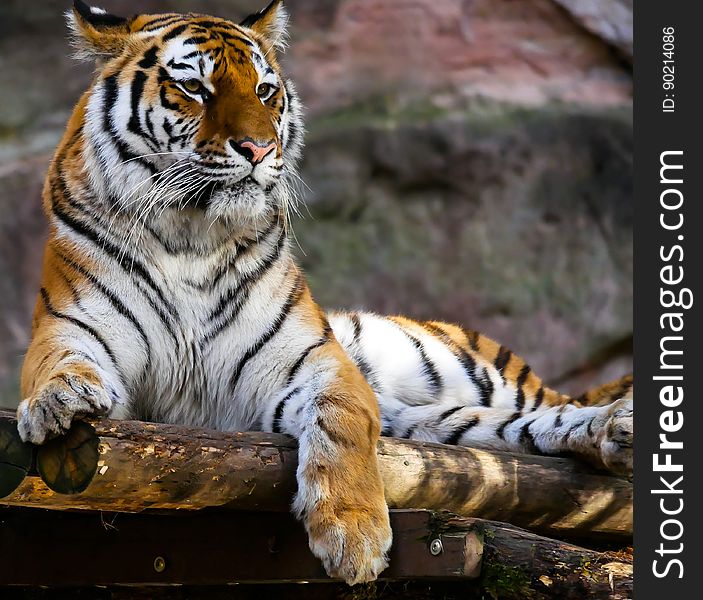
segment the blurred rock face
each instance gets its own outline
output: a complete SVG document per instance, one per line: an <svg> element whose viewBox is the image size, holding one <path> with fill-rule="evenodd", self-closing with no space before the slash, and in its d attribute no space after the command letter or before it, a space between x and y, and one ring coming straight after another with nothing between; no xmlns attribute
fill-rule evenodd
<svg viewBox="0 0 703 600"><path fill-rule="evenodd" d="M319 1L287 0L291 16L291 46L284 61L307 107L309 130L302 173L308 210L294 226L315 297L326 307L360 308L456 321L490 334L526 358L546 379L571 392L631 369L632 301L632 249L631 0L331 0ZM45 232L39 197L46 167L75 101L88 84L92 67L71 61L61 14L71 2L47 0L33 4L31 12L18 0L0 3L0 206L0 307L0 405L16 405L18 370L28 340ZM105 8L122 14L189 10L237 19L262 7L264 0L103 1Z"/></svg>

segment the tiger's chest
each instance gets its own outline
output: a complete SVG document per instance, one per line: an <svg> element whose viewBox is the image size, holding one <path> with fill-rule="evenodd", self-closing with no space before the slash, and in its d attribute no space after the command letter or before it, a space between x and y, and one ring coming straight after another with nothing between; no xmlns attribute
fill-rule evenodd
<svg viewBox="0 0 703 600"><path fill-rule="evenodd" d="M244 280L235 273L226 273L214 281L219 272L212 261L172 260L159 263L157 280L166 301L165 311L154 311L152 307L142 306L142 314L147 315L150 342L149 362L134 381L134 407L138 418L222 429L250 429L256 412L253 406L262 398L271 393L272 378L255 369L247 369L245 380L241 382L236 379L238 366L270 322L275 303L277 279L274 272L253 280Z"/></svg>

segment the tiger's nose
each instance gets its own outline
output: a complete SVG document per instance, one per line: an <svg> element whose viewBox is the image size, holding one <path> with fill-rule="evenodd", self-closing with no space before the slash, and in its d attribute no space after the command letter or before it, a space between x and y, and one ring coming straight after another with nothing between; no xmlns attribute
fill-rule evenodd
<svg viewBox="0 0 703 600"><path fill-rule="evenodd" d="M270 152L276 148L275 142L271 141L261 144L250 139L238 140L240 141L230 140L230 144L236 152L245 157L252 165L256 165L262 161Z"/></svg>

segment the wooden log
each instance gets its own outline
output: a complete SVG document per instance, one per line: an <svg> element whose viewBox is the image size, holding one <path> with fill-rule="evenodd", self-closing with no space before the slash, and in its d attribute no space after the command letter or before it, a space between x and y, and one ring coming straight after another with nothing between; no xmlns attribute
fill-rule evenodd
<svg viewBox="0 0 703 600"><path fill-rule="evenodd" d="M295 488L297 445L289 436L264 433L229 433L170 425L125 421L100 420L92 422L99 437L97 471L94 478L83 492L73 495L56 494L37 477L28 476L12 494L0 500L1 504L63 509L100 509L113 511L136 512L146 509L198 509L217 506L243 510L287 511ZM628 540L632 534L632 486L628 481L602 474L569 459L519 455L428 443L382 438L377 449L387 498L391 508L422 508L451 511L457 514L503 521L551 535L562 537ZM12 420L12 416L5 413L1 418Z"/></svg>
<svg viewBox="0 0 703 600"><path fill-rule="evenodd" d="M504 523L471 518L458 517L445 513L433 515L432 531L441 536L445 532L471 531L478 534L483 543L482 571L479 583L482 590L490 597L506 600L549 598L569 599L600 598L623 600L633 598L633 570L631 553L598 552L540 536Z"/></svg>
<svg viewBox="0 0 703 600"><path fill-rule="evenodd" d="M324 583L336 591L336 597L322 593L313 597L402 598L436 597L443 590L452 596L509 600L560 598L610 598L618 600L632 596L632 565L631 556L597 552L549 539L500 523L425 511L391 511L394 540L388 569L381 574L379 582L351 589L335 585L309 551L304 530L289 514L209 511L162 514L101 514L85 511L77 513L11 508L0 508L0 552L3 557L0 585L65 586L79 585L184 586L276 583L268 597L290 597L294 587L280 585L291 582ZM310 598L314 587L306 587L300 596ZM431 590L418 583L422 580L433 581ZM228 598L236 597L236 588L230 588ZM163 597L146 594L145 598Z"/></svg>
<svg viewBox="0 0 703 600"><path fill-rule="evenodd" d="M32 466L33 458L33 449L30 444L22 442L15 423L10 420L0 420L0 498L13 492L21 483L27 475Z"/></svg>

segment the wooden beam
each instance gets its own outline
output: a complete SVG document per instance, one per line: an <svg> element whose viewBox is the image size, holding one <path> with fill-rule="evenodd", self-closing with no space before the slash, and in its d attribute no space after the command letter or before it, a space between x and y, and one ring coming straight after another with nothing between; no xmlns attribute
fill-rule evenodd
<svg viewBox="0 0 703 600"><path fill-rule="evenodd" d="M134 514L87 512L60 512L37 509L0 508L0 554L2 561L0 584L62 586L119 584L142 585L172 584L209 585L249 582L330 582L321 564L310 552L304 527L290 515L283 513L205 511L170 514ZM468 528L441 534L441 552L431 552L433 515L425 511L402 511L391 515L394 543L390 556L391 565L382 575L382 579L395 580L424 578L453 579L476 578L480 573L482 544L477 533Z"/></svg>
<svg viewBox="0 0 703 600"><path fill-rule="evenodd" d="M241 510L288 511L296 483L297 445L289 436L264 433L229 433L170 425L125 421L100 420L93 423L99 437L96 475L84 491L75 495L56 494L37 476L28 476L12 494L0 500L0 504L61 509L97 509L135 513L147 509L199 509L217 506ZM560 537L629 540L632 534L632 485L628 481L602 474L569 459L502 453L428 443L382 438L377 449L387 498L391 508L421 508L452 511L456 514L509 522L539 532ZM14 416L4 413L0 418L12 422Z"/></svg>
<svg viewBox="0 0 703 600"><path fill-rule="evenodd" d="M39 509L0 508L0 554L3 558L0 585L63 586L119 585L142 586L165 585L230 585L250 582L284 584L295 582L334 584L308 549L304 528L289 515L278 513L217 511L185 512L166 514L138 514L46 511ZM394 511L390 514L394 535L389 568L381 574L379 582L357 589L353 597L383 597L387 582L433 580L461 585L462 597L494 597L502 600L532 598L631 598L632 589L632 557L594 551L552 540L500 523L424 511ZM273 597L289 597L290 587L279 586Z"/></svg>

